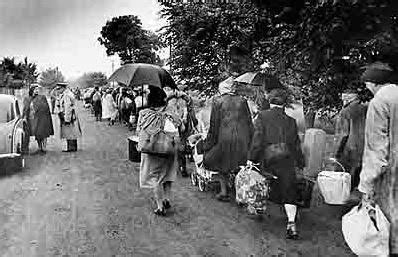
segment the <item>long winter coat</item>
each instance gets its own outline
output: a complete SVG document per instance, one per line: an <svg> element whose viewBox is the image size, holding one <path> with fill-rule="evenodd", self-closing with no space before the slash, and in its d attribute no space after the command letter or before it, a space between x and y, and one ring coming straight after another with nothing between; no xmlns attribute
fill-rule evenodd
<svg viewBox="0 0 398 257"><path fill-rule="evenodd" d="M36 139L44 139L50 136L54 135L54 131L53 126L51 114L47 99L44 95L37 95L32 97L28 103L28 116L27 114L30 130L30 135L36 137Z"/></svg>
<svg viewBox="0 0 398 257"><path fill-rule="evenodd" d="M102 100L102 118L105 119L110 119L115 120L118 113L117 105L112 96L113 95L108 93L105 96Z"/></svg>
<svg viewBox="0 0 398 257"><path fill-rule="evenodd" d="M398 85L387 85L379 90L369 104L366 121L365 134L365 144L360 183L358 188L361 192L368 193L374 191L375 193L376 201L380 206L383 212L391 222L391 232L390 236L391 242L390 253L398 254L398 159Z"/></svg>
<svg viewBox="0 0 398 257"><path fill-rule="evenodd" d="M249 155L249 160L261 163L262 170L273 174L278 177L274 188L280 189L272 192L272 197L275 202L289 204L296 204L297 192L295 167L304 168L304 158L301 150L296 121L287 115L282 108L276 107L261 112L255 121L255 130ZM287 157L270 161L266 159L266 148L273 144L277 144L280 143L285 143L290 153Z"/></svg>
<svg viewBox="0 0 398 257"><path fill-rule="evenodd" d="M165 182L172 182L176 180L178 167L178 163L177 154L166 157L147 153L141 153L140 174L140 188L154 188ZM148 108L140 111L137 126L137 132L140 136L140 132L144 131L150 134L156 134L159 130L164 129L164 120L161 116L166 116L173 124L175 128L175 136L179 135L177 129L180 125L180 121L178 118L164 110L164 106L159 108Z"/></svg>
<svg viewBox="0 0 398 257"><path fill-rule="evenodd" d="M64 118L64 122L61 122L61 139L74 140L78 139L82 136L82 132L79 120L76 109L76 101L73 92L68 89L66 89L61 96L60 101L60 113L63 113Z"/></svg>
<svg viewBox="0 0 398 257"><path fill-rule="evenodd" d="M245 164L247 160L247 156L250 146L253 133L253 126L250 112L246 100L240 96L228 93L214 99L211 111L210 120L210 127L206 139L198 143L197 148L199 153L204 152L204 159L203 163L205 167L211 170L217 171L224 175L228 175L232 171L240 166Z"/></svg>

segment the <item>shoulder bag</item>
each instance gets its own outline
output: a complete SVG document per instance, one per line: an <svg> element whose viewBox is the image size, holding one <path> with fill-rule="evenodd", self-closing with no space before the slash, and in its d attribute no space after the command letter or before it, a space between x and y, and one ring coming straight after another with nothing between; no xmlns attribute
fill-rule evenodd
<svg viewBox="0 0 398 257"><path fill-rule="evenodd" d="M175 137L173 133L168 132L164 131L165 120L166 118L164 114L162 114L162 125L158 132L152 134L148 133L145 129L140 131L138 146L139 151L150 154L168 156L173 155L176 153L178 145L178 141Z"/></svg>

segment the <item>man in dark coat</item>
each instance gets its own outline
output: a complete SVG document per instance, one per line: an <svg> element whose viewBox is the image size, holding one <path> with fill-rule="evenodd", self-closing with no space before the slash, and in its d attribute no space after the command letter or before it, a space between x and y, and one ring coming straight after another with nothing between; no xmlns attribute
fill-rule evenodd
<svg viewBox="0 0 398 257"><path fill-rule="evenodd" d="M269 95L269 101L272 109L262 111L255 120L255 129L251 147L248 157L248 164L253 163L261 163L261 170L271 173L278 177L273 188L271 194L272 200L284 205L288 218L287 233L287 238L292 239L297 239L298 235L295 224L295 220L297 209L297 194L296 167L301 169L305 166L304 157L301 148L296 121L285 113L284 109L288 101L288 92L282 89L273 89Z"/></svg>
<svg viewBox="0 0 398 257"><path fill-rule="evenodd" d="M210 127L206 139L197 143L197 149L199 153L204 152L203 165L210 170L220 172L220 178L221 192L217 195L217 199L221 201L228 201L229 197L227 193L227 182L231 173L241 165L245 165L253 133L253 126L251 116L247 102L244 98L238 95L233 88L232 92L226 93L214 99L212 106L210 117Z"/></svg>
<svg viewBox="0 0 398 257"><path fill-rule="evenodd" d="M340 135L340 142L336 157L343 165L348 172L350 172L352 180L352 188L357 187L359 182L359 175L361 170L364 145L365 124L366 120L367 105L360 102L356 93L351 91L346 91L343 95L344 106L339 115L336 132Z"/></svg>

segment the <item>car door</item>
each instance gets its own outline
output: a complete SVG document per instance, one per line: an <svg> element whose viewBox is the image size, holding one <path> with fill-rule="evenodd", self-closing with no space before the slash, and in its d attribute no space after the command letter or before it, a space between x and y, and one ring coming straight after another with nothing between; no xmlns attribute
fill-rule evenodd
<svg viewBox="0 0 398 257"><path fill-rule="evenodd" d="M15 114L14 108L15 110L14 102L7 99L7 100L0 103L0 154L3 153L8 153L12 152L13 137L14 127L18 117Z"/></svg>
<svg viewBox="0 0 398 257"><path fill-rule="evenodd" d="M18 100L15 100L14 105L14 110L16 119L15 121L13 130L12 135L11 152L14 153L21 153L27 135L26 131L26 127L22 118L19 106Z"/></svg>

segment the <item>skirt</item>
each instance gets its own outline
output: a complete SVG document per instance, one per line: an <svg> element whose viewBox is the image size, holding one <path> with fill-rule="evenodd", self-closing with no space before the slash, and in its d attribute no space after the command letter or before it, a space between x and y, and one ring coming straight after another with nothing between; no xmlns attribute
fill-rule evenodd
<svg viewBox="0 0 398 257"><path fill-rule="evenodd" d="M140 176L140 188L154 188L165 182L172 182L176 180L178 167L178 159L177 155L166 157L162 157L145 153L141 153Z"/></svg>

